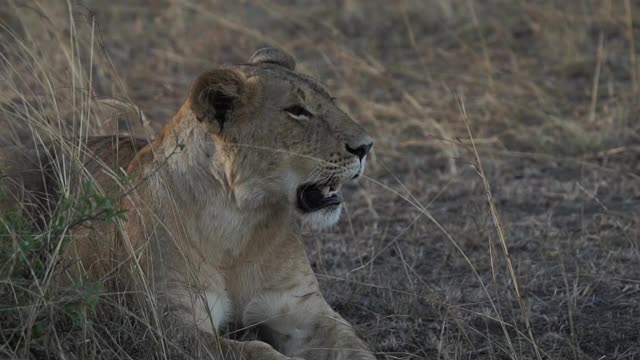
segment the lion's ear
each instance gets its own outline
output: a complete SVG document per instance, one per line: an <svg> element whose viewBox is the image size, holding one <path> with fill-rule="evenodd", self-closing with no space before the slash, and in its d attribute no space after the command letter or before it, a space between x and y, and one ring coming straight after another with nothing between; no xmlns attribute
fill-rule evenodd
<svg viewBox="0 0 640 360"><path fill-rule="evenodd" d="M247 88L246 79L244 75L237 71L229 69L216 69L201 74L196 80L193 86L190 98L191 108L197 119L202 122L206 122L212 125L217 124L218 131L222 133L225 123L229 123L231 114L237 109L245 104L247 95Z"/></svg>
<svg viewBox="0 0 640 360"><path fill-rule="evenodd" d="M253 54L249 60L249 63L256 64L266 64L277 65L285 68L291 71L294 71L296 66L296 62L294 58L283 50L276 48L265 47L258 50Z"/></svg>

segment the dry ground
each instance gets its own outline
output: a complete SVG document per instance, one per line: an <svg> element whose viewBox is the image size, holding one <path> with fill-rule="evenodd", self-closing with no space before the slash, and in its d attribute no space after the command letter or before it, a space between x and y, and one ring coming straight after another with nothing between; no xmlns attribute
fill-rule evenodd
<svg viewBox="0 0 640 360"><path fill-rule="evenodd" d="M258 46L277 45L297 56L300 69L323 80L344 108L374 135L376 144L366 179L345 189L348 213L331 232L304 234L309 253L328 301L353 324L381 359L640 359L640 65L640 2L625 0L525 1L521 0L309 1L210 1L188 0L87 1L83 3L43 0L39 2L7 1L0 5L2 94L5 116L24 120L24 113L55 123L59 117L46 115L49 107L19 105L38 96L58 99L59 105L112 96L134 102L146 113L154 130L177 110L196 74L219 63L244 61ZM81 313L79 324L55 313L74 301L49 294L31 297L33 305L8 300L10 277L3 271L0 310L0 358L188 358L201 356L185 332L165 346L134 305L121 301L123 296L97 290L98 304ZM93 134L109 131L87 120ZM91 341L79 346L75 340L84 336ZM94 298L83 289L81 299ZM41 331L28 328L41 323Z"/></svg>

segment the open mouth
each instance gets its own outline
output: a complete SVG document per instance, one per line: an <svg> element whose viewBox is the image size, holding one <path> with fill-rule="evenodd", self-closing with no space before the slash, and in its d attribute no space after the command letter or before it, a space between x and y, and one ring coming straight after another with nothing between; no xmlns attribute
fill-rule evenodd
<svg viewBox="0 0 640 360"><path fill-rule="evenodd" d="M335 185L331 185L315 183L307 183L298 187L297 192L297 203L300 210L306 213L312 212L331 207L336 207L340 205L342 201L342 198L339 192L339 187Z"/></svg>

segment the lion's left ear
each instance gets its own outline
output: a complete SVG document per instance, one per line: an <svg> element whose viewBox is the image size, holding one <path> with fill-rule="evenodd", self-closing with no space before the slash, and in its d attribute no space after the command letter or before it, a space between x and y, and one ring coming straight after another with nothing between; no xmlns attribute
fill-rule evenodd
<svg viewBox="0 0 640 360"><path fill-rule="evenodd" d="M228 123L231 119L231 114L240 107L246 104L247 98L247 84L245 76L240 72L230 69L216 69L201 74L196 80L193 86L190 98L191 108L197 119L202 122L217 126L219 134L223 131L225 123Z"/></svg>

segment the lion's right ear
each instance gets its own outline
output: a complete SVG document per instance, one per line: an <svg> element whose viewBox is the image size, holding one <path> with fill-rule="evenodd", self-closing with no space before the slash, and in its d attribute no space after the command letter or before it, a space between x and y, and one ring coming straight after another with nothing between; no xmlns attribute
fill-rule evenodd
<svg viewBox="0 0 640 360"><path fill-rule="evenodd" d="M243 74L237 71L229 69L216 69L203 73L198 77L193 86L190 98L191 108L197 119L202 122L206 122L212 125L217 125L219 133L223 131L224 125L230 121L232 113L247 102L247 86L246 79Z"/></svg>

